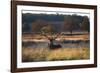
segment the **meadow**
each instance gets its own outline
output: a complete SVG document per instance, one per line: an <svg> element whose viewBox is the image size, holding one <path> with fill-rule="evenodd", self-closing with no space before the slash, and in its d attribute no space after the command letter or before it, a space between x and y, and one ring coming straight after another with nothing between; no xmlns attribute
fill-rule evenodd
<svg viewBox="0 0 100 73"><path fill-rule="evenodd" d="M23 49L22 56L23 56L22 59L23 62L31 62L46 61L52 61L67 60L80 60L89 59L90 53L89 49L90 51L90 49L85 47L83 48L61 48L53 50L51 50L47 48L38 49L28 48L23 48L22 51Z"/></svg>
<svg viewBox="0 0 100 73"><path fill-rule="evenodd" d="M66 36L67 35L60 35L62 36L56 39L56 43L60 42L59 43L61 44L62 48L59 48L52 50L48 47L48 41L45 37L37 35L23 35L23 41L24 43L22 47L22 62L32 62L47 61L54 61L69 60L82 60L89 59L90 57L90 50L89 43L90 45L89 38L89 34L87 33L85 33L81 35L72 35L74 36L70 35ZM74 41L73 43L70 41ZM42 42L46 41L45 42L45 43Z"/></svg>

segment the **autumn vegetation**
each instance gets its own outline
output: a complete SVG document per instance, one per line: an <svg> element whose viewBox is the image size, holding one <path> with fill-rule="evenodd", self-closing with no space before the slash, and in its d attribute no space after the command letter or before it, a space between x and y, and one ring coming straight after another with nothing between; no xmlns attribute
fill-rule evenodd
<svg viewBox="0 0 100 73"><path fill-rule="evenodd" d="M22 57L23 55L22 61L25 62L30 62L45 61L53 61L68 60L84 60L89 59L90 53L89 52L89 48L84 48L86 47L82 48L61 48L53 50L51 50L47 48L38 49L28 48L23 48Z"/></svg>
<svg viewBox="0 0 100 73"><path fill-rule="evenodd" d="M80 42L76 43L72 43L74 41L82 41L84 42L89 41L90 35L89 37L90 28L89 30L90 26L89 18L86 16L80 16L75 14L71 15L62 15L56 14L58 15L37 14L23 14L23 18L22 23L23 23L22 28L23 33L22 34L22 40L23 42L27 42L31 41L32 42L36 40L44 40L48 41L48 48L31 48L23 47L22 45L22 61L25 62L30 62L47 61L52 61L69 60L80 60L89 59L90 57L90 48L85 46L80 46ZM72 44L77 44L75 45L80 47L78 48L74 48L76 47L70 48L63 48L61 44L56 44L53 42L58 41L62 42L67 41L72 41L71 44L68 46L72 46ZM32 19L30 20L29 21L29 16ZM32 17L36 17L38 19L36 19ZM27 24L31 23L30 24L30 25ZM25 17L26 15L26 19ZM49 18L46 18L47 17Z"/></svg>

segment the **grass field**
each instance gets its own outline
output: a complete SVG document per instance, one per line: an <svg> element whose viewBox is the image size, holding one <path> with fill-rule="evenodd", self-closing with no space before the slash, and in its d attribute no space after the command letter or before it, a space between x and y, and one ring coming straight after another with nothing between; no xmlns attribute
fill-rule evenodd
<svg viewBox="0 0 100 73"><path fill-rule="evenodd" d="M90 53L89 48L84 47L82 48L63 48L52 50L51 50L47 48L38 49L28 48L23 48L22 51L22 61L25 62L31 62L46 61L56 61L60 60L58 61L63 60L76 60L89 59L90 55Z"/></svg>
<svg viewBox="0 0 100 73"><path fill-rule="evenodd" d="M54 50L50 50L49 48L39 48L41 47L37 48L28 48L23 46L22 51L22 61L25 62L31 62L46 61L53 61L57 60L55 61L66 60L78 60L89 59L90 57L90 48L88 46L84 45L83 46L78 43L76 44L78 45L72 44L67 44L65 45L72 46L72 47L73 48L68 47L58 48ZM62 41L66 40L68 41L73 40L78 41L76 40L80 40L84 42L87 40L89 40L89 34L87 33L78 33L81 35L75 35L71 36L73 35L65 36L67 35L62 35L55 40ZM42 41L46 41L49 40L44 37L45 36L40 35L42 36L38 35L29 35L31 34L27 35L27 33L25 36L25 33L22 37L23 42L30 42L31 40L31 42L35 41L34 42ZM72 34L76 34L75 32ZM74 45L76 46L73 47L73 45ZM80 47L77 47L78 46Z"/></svg>

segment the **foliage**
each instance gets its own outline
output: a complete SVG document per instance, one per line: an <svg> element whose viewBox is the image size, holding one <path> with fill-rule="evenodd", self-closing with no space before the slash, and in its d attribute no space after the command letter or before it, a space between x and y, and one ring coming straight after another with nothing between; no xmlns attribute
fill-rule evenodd
<svg viewBox="0 0 100 73"><path fill-rule="evenodd" d="M81 26L81 29L89 32L90 24L89 26L90 22L89 24L89 18L86 16L84 16Z"/></svg>
<svg viewBox="0 0 100 73"><path fill-rule="evenodd" d="M41 29L41 33L44 34L52 35L55 34L56 31L55 30L53 27L54 26L48 25L42 28Z"/></svg>
<svg viewBox="0 0 100 73"><path fill-rule="evenodd" d="M63 31L61 32L65 31L63 32L68 31L72 32L75 31L79 31L80 29L80 31L84 30L88 31L89 28L88 27L90 23L89 22L89 18L87 16L83 16L75 14L72 15L68 14L70 15L56 14L37 14L25 13L27 14L22 14L22 23L23 25L22 26L23 32L40 32L40 28L41 29L46 26L50 26L49 25L53 27L56 31Z"/></svg>

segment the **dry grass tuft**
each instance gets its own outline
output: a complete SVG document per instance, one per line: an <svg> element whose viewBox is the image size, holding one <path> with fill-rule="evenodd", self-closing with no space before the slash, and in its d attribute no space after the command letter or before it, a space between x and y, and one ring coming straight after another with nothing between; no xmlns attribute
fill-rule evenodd
<svg viewBox="0 0 100 73"><path fill-rule="evenodd" d="M88 48L81 49L73 48L75 49L66 48L68 49L64 48L66 49L61 49L55 50L50 52L47 58L47 60L71 60L84 59L88 59L89 57L89 50L87 50Z"/></svg>
<svg viewBox="0 0 100 73"><path fill-rule="evenodd" d="M89 52L89 48L64 48L52 50L46 48L44 49L45 48L39 49L27 48L23 48L22 53L22 61L25 62L41 61L47 61L62 60L74 60L85 59L89 59L89 55L90 57L89 53L90 54Z"/></svg>

